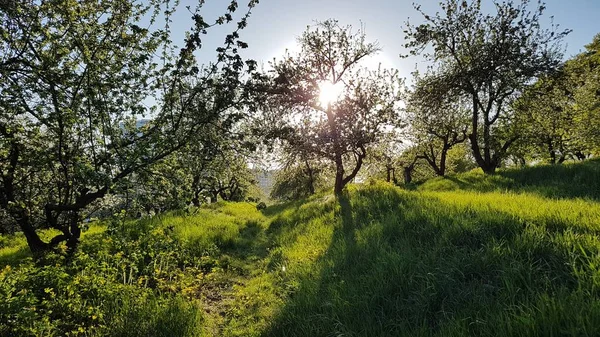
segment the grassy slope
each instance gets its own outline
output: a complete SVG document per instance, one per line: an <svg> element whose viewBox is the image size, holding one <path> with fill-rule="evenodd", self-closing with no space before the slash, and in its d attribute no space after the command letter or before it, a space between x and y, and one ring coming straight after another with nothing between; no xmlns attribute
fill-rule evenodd
<svg viewBox="0 0 600 337"><path fill-rule="evenodd" d="M462 190L467 191L528 193L550 198L562 198L567 199L580 198L600 201L600 159L574 163L566 163L562 165L544 165L515 169L501 170L496 175L488 176L477 170L467 173L449 177L432 179L419 186L419 190L440 191L447 190L451 191Z"/></svg>
<svg viewBox="0 0 600 337"><path fill-rule="evenodd" d="M459 336L465 335L503 336L600 335L600 161L559 167L539 167L501 172L492 178L473 173L428 182L409 192L386 184L352 186L347 197L339 200L323 195L299 202L272 206L261 213L249 204L220 204L191 216L169 216L123 227L122 233L105 233L85 239L82 250L88 254L99 249L114 254L116 248L109 243L115 235L130 241L141 240L147 231L174 240L179 262L142 272L132 283L125 278L120 283L149 287L164 297L174 295L201 310L195 315L167 301L167 310L144 309L152 314L154 325L136 334L139 319L126 312L112 314L121 335L161 335L160 327L171 314L188 327L180 335L233 336ZM20 250L14 245L0 250L0 260L12 257L5 249Z"/></svg>

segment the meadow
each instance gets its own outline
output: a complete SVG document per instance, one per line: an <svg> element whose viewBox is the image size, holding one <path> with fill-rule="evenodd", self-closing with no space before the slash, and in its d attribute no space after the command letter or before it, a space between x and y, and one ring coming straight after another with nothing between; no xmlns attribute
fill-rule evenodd
<svg viewBox="0 0 600 337"><path fill-rule="evenodd" d="M303 200L273 205L259 212L255 204L221 202L187 212L174 212L137 221L120 216L89 225L76 256L50 255L42 261L32 261L22 236L0 237L0 336L454 336L598 336L600 330L600 161L593 160L581 163L503 170L490 177L474 171L403 188L376 181L350 186L339 200L326 193Z"/></svg>

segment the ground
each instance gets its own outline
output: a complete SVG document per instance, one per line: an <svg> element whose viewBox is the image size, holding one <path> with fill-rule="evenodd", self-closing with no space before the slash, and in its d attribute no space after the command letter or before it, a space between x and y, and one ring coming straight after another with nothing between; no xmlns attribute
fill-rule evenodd
<svg viewBox="0 0 600 337"><path fill-rule="evenodd" d="M215 336L550 336L592 336L600 334L600 160L583 163L502 171L493 177L473 172L402 188L376 181L350 187L341 199L323 193L305 200L274 205L261 212L251 203L220 203L188 213L180 212L142 220L116 219L93 224L85 234L79 254L69 259L57 254L34 264L21 236L3 237L0 243L0 293L0 335Z"/></svg>

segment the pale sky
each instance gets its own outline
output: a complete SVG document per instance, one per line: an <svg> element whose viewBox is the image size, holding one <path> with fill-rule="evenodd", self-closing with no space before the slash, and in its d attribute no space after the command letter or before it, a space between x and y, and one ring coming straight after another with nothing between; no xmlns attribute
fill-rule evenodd
<svg viewBox="0 0 600 337"><path fill-rule="evenodd" d="M398 68L403 77L409 77L419 59L415 57L400 59L399 54L406 52L401 48L404 41L403 27L409 18L412 24L419 24L422 16L413 9L412 1L393 0L261 0L254 10L247 27L241 34L243 40L249 44L249 48L244 52L243 56L265 63L276 57L281 56L286 48L293 48L296 43L295 39L315 20L338 19L342 25L350 24L358 28L361 23L365 25L367 38L371 41L377 40L383 50L372 63L382 62L384 66ZM564 41L566 49L565 57L573 56L582 50L600 30L600 0L546 0L547 9L545 15L546 23L549 24L549 17L554 16L554 23L565 29L574 30ZM173 25L174 41L181 41L183 32L191 25L190 13L185 10L186 5L193 5L197 1L181 0L182 10L175 15ZM209 23L223 12L230 0L207 0L202 14ZM230 28L220 28L208 35L207 44L200 54L213 58L215 47L219 45ZM428 13L434 14L439 8L439 0L415 0ZM240 4L239 14L245 10L243 0L239 0ZM492 0L483 0L485 4L491 5Z"/></svg>

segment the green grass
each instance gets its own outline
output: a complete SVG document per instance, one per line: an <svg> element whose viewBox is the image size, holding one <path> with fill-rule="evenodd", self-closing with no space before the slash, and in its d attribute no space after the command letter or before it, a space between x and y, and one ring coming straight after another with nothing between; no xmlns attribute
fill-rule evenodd
<svg viewBox="0 0 600 337"><path fill-rule="evenodd" d="M599 160L585 163L502 171L491 177L475 172L429 181L410 191L382 183L350 187L346 195L338 200L324 193L301 201L274 205L261 212L249 203L220 203L189 214L171 214L151 219L117 222L85 235L78 259L68 267L40 269L26 260L0 275L0 299L15 298L28 305L0 307L0 316L17 311L12 317L36 330L45 327L56 336L67 329L53 324L39 325L47 318L77 321L91 335L143 336L279 336L600 336L600 203L598 198ZM96 321L76 314L78 306L90 305L104 315ZM3 240L0 257L24 246L23 240ZM35 321L18 314L31 305L39 308ZM6 285L14 283L42 295L26 296ZM60 291L66 292L78 281L80 297L60 296ZM55 301L47 304L43 289L50 288L57 293ZM60 275L61 282L48 282L49 273ZM13 255L13 263L24 257Z"/></svg>
<svg viewBox="0 0 600 337"><path fill-rule="evenodd" d="M537 196L493 193L453 192L406 192L384 184L351 190L349 200L342 202L329 239L306 239L312 242L321 242L324 253L306 270L291 277L297 281L297 287L266 335L281 336L326 336L345 335L366 336L541 335L594 335L600 332L600 308L597 303L600 254L599 234L600 204L583 201L546 200ZM292 254L285 254L287 260L299 260Z"/></svg>
<svg viewBox="0 0 600 337"><path fill-rule="evenodd" d="M419 190L447 191L464 190L470 191L489 192L495 191L500 192L510 191L515 192L536 194L543 197L552 198L562 198L567 199L580 198L600 201L600 158L576 163L571 162L560 165L540 165L523 168L499 170L496 175L484 175L479 169L471 172L442 178L431 179L419 186Z"/></svg>
<svg viewBox="0 0 600 337"><path fill-rule="evenodd" d="M0 267L7 265L16 266L31 257L32 255L27 245L25 237L21 232L9 235L0 235ZM84 240L89 237L103 233L107 226L97 222L92 224L81 234L82 240ZM58 230L49 229L51 230L44 230L40 231L40 237L45 241L49 241L51 238L60 233Z"/></svg>

